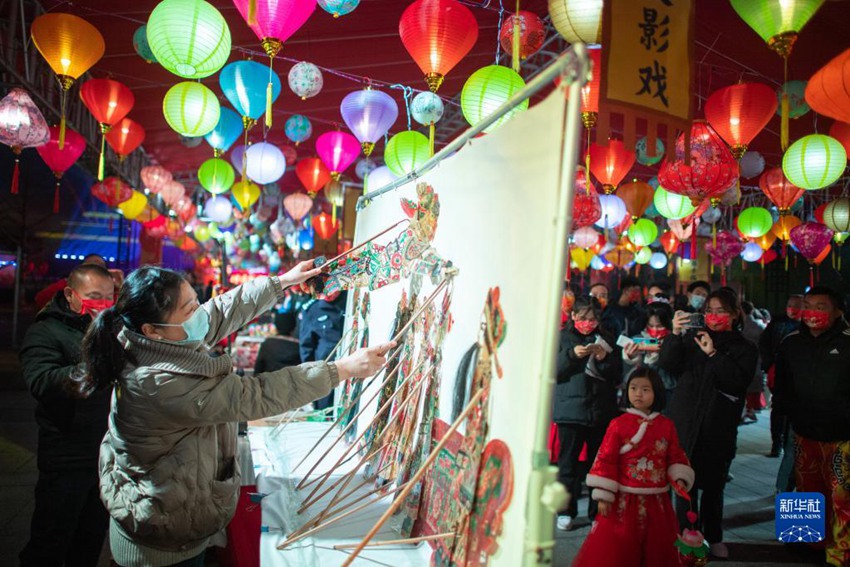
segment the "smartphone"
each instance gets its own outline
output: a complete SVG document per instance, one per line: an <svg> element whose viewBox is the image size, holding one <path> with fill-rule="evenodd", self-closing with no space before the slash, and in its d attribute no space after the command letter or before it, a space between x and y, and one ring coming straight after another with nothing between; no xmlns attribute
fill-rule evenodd
<svg viewBox="0 0 850 567"><path fill-rule="evenodd" d="M658 339L649 337L632 337L632 341L640 346L658 346L659 342Z"/></svg>
<svg viewBox="0 0 850 567"><path fill-rule="evenodd" d="M685 326L688 328L705 328L705 318L704 314L698 313L694 313L690 315L689 323Z"/></svg>

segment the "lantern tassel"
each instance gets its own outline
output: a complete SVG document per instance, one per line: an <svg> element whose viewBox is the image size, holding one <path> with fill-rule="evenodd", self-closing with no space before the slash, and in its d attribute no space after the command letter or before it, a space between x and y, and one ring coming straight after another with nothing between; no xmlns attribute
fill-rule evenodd
<svg viewBox="0 0 850 567"><path fill-rule="evenodd" d="M257 4L256 0L249 0L248 9L248 13L247 22L249 26L253 26L257 24L256 14L257 10Z"/></svg>
<svg viewBox="0 0 850 567"><path fill-rule="evenodd" d="M780 139L782 152L785 152L789 145L789 125L790 103L787 91L788 74L787 63L787 56L782 59L784 59L784 76L783 91L781 99L781 124Z"/></svg>
<svg viewBox="0 0 850 567"><path fill-rule="evenodd" d="M64 113L63 113L60 119L59 133L58 142L58 148L60 151L64 149L65 136L66 126L66 119Z"/></svg>
<svg viewBox="0 0 850 567"><path fill-rule="evenodd" d="M514 15L513 22L512 51L512 68L516 73L520 73L520 18L519 14L520 2L521 1L517 0L516 11Z"/></svg>
<svg viewBox="0 0 850 567"><path fill-rule="evenodd" d="M265 124L267 128L272 128L272 94L273 86L272 82L267 83L266 96L266 103L265 120Z"/></svg>
<svg viewBox="0 0 850 567"><path fill-rule="evenodd" d="M435 123L432 121L429 126L429 136L430 152L430 156L433 157L435 148Z"/></svg>
<svg viewBox="0 0 850 567"><path fill-rule="evenodd" d="M332 224L336 226L337 218L337 208L335 204L333 204L332 207Z"/></svg>
<svg viewBox="0 0 850 567"><path fill-rule="evenodd" d="M693 235L691 239L690 248L691 246L691 260L694 261L696 260L696 235Z"/></svg>
<svg viewBox="0 0 850 567"><path fill-rule="evenodd" d="M19 151L16 155L15 162L11 184L11 194L18 194L19 190Z"/></svg>
<svg viewBox="0 0 850 567"><path fill-rule="evenodd" d="M103 181L104 177L105 163L105 132L102 136L101 145L101 149L99 158L98 169L98 181Z"/></svg>
<svg viewBox="0 0 850 567"><path fill-rule="evenodd" d="M60 186L60 181L61 180L57 179L54 195L53 208L53 213L56 214L59 212L60 198L59 194Z"/></svg>

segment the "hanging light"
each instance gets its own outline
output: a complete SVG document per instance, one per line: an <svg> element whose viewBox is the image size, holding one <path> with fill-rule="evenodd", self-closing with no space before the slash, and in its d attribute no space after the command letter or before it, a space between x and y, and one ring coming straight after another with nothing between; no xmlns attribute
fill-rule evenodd
<svg viewBox="0 0 850 567"><path fill-rule="evenodd" d="M217 97L211 90L201 83L187 81L176 84L167 91L163 101L163 114L170 127L180 135L192 137L201 137L212 131L218 123L220 116L220 107Z"/></svg>
<svg viewBox="0 0 850 567"><path fill-rule="evenodd" d="M325 184L323 191L328 202L335 207L341 207L344 203L344 185L338 180L332 179Z"/></svg>
<svg viewBox="0 0 850 567"><path fill-rule="evenodd" d="M148 43L156 59L167 71L186 79L200 79L216 73L226 63L231 51L231 36L229 28L222 14L211 4L203 0L163 0L154 8L149 17L146 30Z"/></svg>
<svg viewBox="0 0 850 567"><path fill-rule="evenodd" d="M601 52L601 48L590 48L587 51L592 67L592 72L590 80L581 88L581 112L582 122L585 128L589 130L594 127L598 118L602 69Z"/></svg>
<svg viewBox="0 0 850 567"><path fill-rule="evenodd" d="M331 175L320 158L307 158L300 161L296 166L296 174L300 181L307 191L308 195L312 197L331 180Z"/></svg>
<svg viewBox="0 0 850 567"><path fill-rule="evenodd" d="M763 156L759 152L748 150L739 161L740 178L753 178L761 174L765 168L765 161Z"/></svg>
<svg viewBox="0 0 850 567"><path fill-rule="evenodd" d="M769 232L773 224L773 219L769 211L760 207L748 207L741 211L737 219L737 226L743 236L750 238L757 238L762 236Z"/></svg>
<svg viewBox="0 0 850 567"><path fill-rule="evenodd" d="M850 72L850 49L847 49L829 62L811 77L805 91L806 102L817 112L843 122L850 122Z"/></svg>
<svg viewBox="0 0 850 567"><path fill-rule="evenodd" d="M136 191L132 191L132 195L127 201L118 204L118 208L126 219L132 221L139 217L148 205L148 201L146 197L143 193Z"/></svg>
<svg viewBox="0 0 850 567"><path fill-rule="evenodd" d="M310 211L313 205L313 199L307 195L302 193L293 193L284 198L283 205L288 215L297 223L301 221Z"/></svg>
<svg viewBox="0 0 850 567"><path fill-rule="evenodd" d="M850 160L850 124L843 122L836 121L831 125L829 132L829 136L839 141L845 149L845 150Z"/></svg>
<svg viewBox="0 0 850 567"><path fill-rule="evenodd" d="M792 183L786 178L781 168L777 167L768 170L763 173L759 181L759 186L768 198L777 208L780 215L788 214L791 208L803 195L805 191Z"/></svg>
<svg viewBox="0 0 850 567"><path fill-rule="evenodd" d="M650 256L649 264L653 269L660 270L666 267L668 262L667 256L663 253L659 252L655 252Z"/></svg>
<svg viewBox="0 0 850 567"><path fill-rule="evenodd" d="M600 219L602 215L602 211L599 196L593 184L587 185L587 176L583 166L578 166L575 179L575 193L573 201L573 210L572 214L573 224L573 230L592 225Z"/></svg>
<svg viewBox="0 0 850 567"><path fill-rule="evenodd" d="M786 242L790 240L790 235L791 231L802 223L801 219L793 215L782 215L774 224L771 230L778 239Z"/></svg>
<svg viewBox="0 0 850 567"><path fill-rule="evenodd" d="M761 259L763 255L764 251L758 244L753 242L748 242L750 243L745 244L743 249L740 255L744 261L749 262L755 262Z"/></svg>
<svg viewBox="0 0 850 567"><path fill-rule="evenodd" d="M214 222L219 223L224 223L231 219L233 211L232 209L232 205L229 199L221 195L211 197L207 200L204 206L204 215Z"/></svg>
<svg viewBox="0 0 850 567"><path fill-rule="evenodd" d="M434 155L435 129L435 125L441 118L444 112L444 105L442 99L437 95L429 91L425 91L420 93L413 98L410 107L411 114L415 121L424 126L429 126L429 134L430 154Z"/></svg>
<svg viewBox="0 0 850 567"><path fill-rule="evenodd" d="M628 237L630 241L639 247L649 246L658 237L658 229L654 222L648 219L638 219L628 228Z"/></svg>
<svg viewBox="0 0 850 567"><path fill-rule="evenodd" d="M599 182L603 184L603 188L606 193L611 193L627 174L635 162L635 153L626 148L622 141L611 139L606 146L592 143L589 150L590 162L590 170Z"/></svg>
<svg viewBox="0 0 850 567"><path fill-rule="evenodd" d="M392 173L400 177L410 173L430 159L430 144L428 138L416 131L407 130L399 133L390 138L384 152L384 161Z"/></svg>
<svg viewBox="0 0 850 567"><path fill-rule="evenodd" d="M127 201L133 196L133 192L132 188L117 177L108 177L101 182L95 183L91 188L91 195L99 200L111 208L115 209L118 205Z"/></svg>
<svg viewBox="0 0 850 567"><path fill-rule="evenodd" d="M286 160L281 150L272 144L265 142L260 142L249 147L246 153L247 165L247 176L254 181L261 184L273 183L282 177L285 172L286 164Z"/></svg>
<svg viewBox="0 0 850 567"><path fill-rule="evenodd" d="M618 196L625 202L628 212L634 220L642 216L653 201L654 195L654 189L647 183L634 179L632 181L620 185L617 191Z"/></svg>
<svg viewBox="0 0 850 567"><path fill-rule="evenodd" d="M316 233L322 240L330 240L340 227L339 222L330 215L324 212L323 212L318 215L313 216L311 223Z"/></svg>
<svg viewBox="0 0 850 567"><path fill-rule="evenodd" d="M227 107L221 107L219 121L213 130L204 136L205 141L213 148L215 157L219 156L230 149L242 132L243 128L242 120L239 114Z"/></svg>
<svg viewBox="0 0 850 567"><path fill-rule="evenodd" d="M807 103L805 97L805 92L807 85L807 81L797 80L786 81L786 82L778 87L775 92L778 104L781 104L783 95L787 96L788 104L788 117L794 119L802 117L812 109ZM776 114L781 116L781 108L776 110Z"/></svg>
<svg viewBox="0 0 850 567"><path fill-rule="evenodd" d="M833 230L822 224L809 222L801 224L790 231L790 241L801 255L809 261L810 267L810 286L814 286L814 280L812 266L814 264L819 264L825 257L824 251L827 251L834 233Z"/></svg>
<svg viewBox="0 0 850 567"><path fill-rule="evenodd" d="M572 235L572 240L575 247L587 250L593 248L599 241L600 234L590 226L585 226L574 231Z"/></svg>
<svg viewBox="0 0 850 567"><path fill-rule="evenodd" d="M576 43L597 44L601 43L602 33L602 22L603 0L549 0L548 8L552 23L556 30L570 43Z"/></svg>
<svg viewBox="0 0 850 567"><path fill-rule="evenodd" d="M164 186L169 182L172 181L172 174L167 170L160 166L147 166L141 169L140 176L144 185L151 193L155 194L159 193Z"/></svg>
<svg viewBox="0 0 850 567"><path fill-rule="evenodd" d="M133 45L136 52L143 60L150 64L157 63L156 57L151 49L147 39L147 25L142 25L134 31L133 40Z"/></svg>
<svg viewBox="0 0 850 567"><path fill-rule="evenodd" d="M248 210L251 206L259 200L261 193L260 189L256 184L246 180L234 184L231 191L232 196L243 212Z"/></svg>
<svg viewBox="0 0 850 567"><path fill-rule="evenodd" d="M360 0L318 0L318 4L322 9L331 14L336 18L350 14L352 12L358 7Z"/></svg>
<svg viewBox="0 0 850 567"><path fill-rule="evenodd" d="M758 83L739 83L715 91L708 98L705 105L705 117L709 124L731 148L732 155L738 160L742 158L749 144L755 137L770 121L778 106L773 89L766 85Z"/></svg>
<svg viewBox="0 0 850 567"><path fill-rule="evenodd" d="M668 219L681 219L690 215L696 210L688 197L669 192L659 185L654 194L654 204L660 215Z"/></svg>
<svg viewBox="0 0 850 567"><path fill-rule="evenodd" d="M104 176L105 154L105 136L113 126L123 119L130 111L134 105L135 99L131 90L122 83L109 79L89 79L80 86L80 95L84 104L99 124L102 135L100 158L98 168L98 179L103 180Z"/></svg>
<svg viewBox="0 0 850 567"><path fill-rule="evenodd" d="M10 146L15 156L15 162L11 184L11 194L17 194L19 183L19 165L20 155L23 149L31 147L37 147L50 142L50 132L47 124L43 116L26 91L14 87L0 102L0 143Z"/></svg>
<svg viewBox="0 0 850 567"><path fill-rule="evenodd" d="M398 116L398 107L394 99L385 92L368 88L363 90L352 92L345 96L340 105L340 112L346 124L360 143L365 156L370 156L376 142L386 135L389 129L395 122Z"/></svg>
<svg viewBox="0 0 850 567"><path fill-rule="evenodd" d="M611 194L599 195L600 205L602 210L602 214L599 220L594 224L604 229L612 229L618 226L626 218L627 212L626 206L622 199L615 195Z"/></svg>
<svg viewBox="0 0 850 567"><path fill-rule="evenodd" d="M432 92L437 92L444 78L470 51L478 39L478 24L473 14L466 6L455 0L416 0L407 7L401 17L399 25L399 34L406 49L425 75L426 82Z"/></svg>
<svg viewBox="0 0 850 567"><path fill-rule="evenodd" d="M323 134L317 138L316 145L316 150L320 158L330 172L331 176L338 178L340 174L356 161L361 149L358 140L350 133L335 131L331 131Z"/></svg>
<svg viewBox="0 0 850 567"><path fill-rule="evenodd" d="M288 76L288 83L291 90L303 100L314 97L320 93L323 87L323 76L321 70L315 65L306 61L302 61L294 65L290 70Z"/></svg>
<svg viewBox="0 0 850 567"><path fill-rule="evenodd" d="M369 175L364 182L364 191L368 192L380 189L390 184L398 178L386 165L375 168Z"/></svg>
<svg viewBox="0 0 850 567"><path fill-rule="evenodd" d="M368 158L364 158L357 161L355 168L355 173L359 179L366 179L368 175L378 167L376 163Z"/></svg>
<svg viewBox="0 0 850 567"><path fill-rule="evenodd" d="M297 146L311 137L312 133L312 125L307 117L300 115L293 115L285 122L285 133L288 139L293 142Z"/></svg>
<svg viewBox="0 0 850 567"><path fill-rule="evenodd" d="M490 65L475 71L465 82L461 95L461 107L464 117L470 125L474 126L491 115L517 92L523 89L526 85L521 76L510 68L498 65ZM527 110L530 102L526 99L506 112L495 122L486 128L483 132L490 133L519 113Z"/></svg>
<svg viewBox="0 0 850 567"><path fill-rule="evenodd" d="M143 127L132 119L125 117L111 128L105 135L106 141L119 157L120 161L122 161L142 144L145 138L145 131Z"/></svg>
<svg viewBox="0 0 850 567"><path fill-rule="evenodd" d="M546 31L544 22L538 15L533 12L525 10L521 10L504 20L499 32L499 38L502 49L509 55L513 55L514 37L514 29L520 30L517 42L519 49L518 59L524 60L540 50L546 37Z"/></svg>
<svg viewBox="0 0 850 567"><path fill-rule="evenodd" d="M665 152L665 147L660 138L656 138L655 149L656 149L654 158L648 155L647 141L647 137L643 136L636 143L635 150L637 162L643 165L651 166L656 164L662 160Z"/></svg>
<svg viewBox="0 0 850 567"><path fill-rule="evenodd" d="M215 195L224 193L230 189L235 180L235 173L231 165L226 161L219 158L212 158L203 162L198 171L198 180L205 190Z"/></svg>
<svg viewBox="0 0 850 567"><path fill-rule="evenodd" d="M279 77L268 68L254 61L246 60L231 62L223 68L219 76L219 83L223 93L234 108L242 117L244 127L246 131L253 127L262 115L271 109L267 101L266 85L271 84L270 97L272 104L279 97L281 90L281 83Z"/></svg>
<svg viewBox="0 0 850 567"><path fill-rule="evenodd" d="M680 241L679 239L673 231L666 231L658 238L661 244L667 255L672 254L679 247Z"/></svg>
<svg viewBox="0 0 850 567"><path fill-rule="evenodd" d="M65 143L61 149L59 145L60 127L52 126L49 128L50 140L45 144L35 148L38 153L51 170L56 178L53 212L59 213L59 192L62 175L82 156L86 146L86 141L82 136L73 130L67 129L65 133Z"/></svg>
<svg viewBox="0 0 850 567"><path fill-rule="evenodd" d="M828 203L824 210L824 219L823 224L838 233L843 233L850 232L850 198L846 197L840 197Z"/></svg>
<svg viewBox="0 0 850 567"><path fill-rule="evenodd" d="M847 154L842 145L835 139L825 135L817 134L812 134L799 139L790 146L783 156L782 169L789 181L801 188L809 190L814 190L829 186L842 176L847 164Z"/></svg>

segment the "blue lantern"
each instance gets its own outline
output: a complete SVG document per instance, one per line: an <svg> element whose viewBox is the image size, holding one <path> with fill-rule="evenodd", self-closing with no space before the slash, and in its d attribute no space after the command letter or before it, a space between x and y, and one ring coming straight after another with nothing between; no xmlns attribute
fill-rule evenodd
<svg viewBox="0 0 850 567"><path fill-rule="evenodd" d="M661 139L656 138L656 154L653 158L647 155L647 137L642 137L637 141L635 149L636 155L636 160L641 164L651 166L661 161L664 156L665 147Z"/></svg>
<svg viewBox="0 0 850 567"><path fill-rule="evenodd" d="M361 0L318 0L318 4L322 9L331 14L336 18L349 14L357 8Z"/></svg>
<svg viewBox="0 0 850 567"><path fill-rule="evenodd" d="M272 91L271 103L277 99L281 91L281 82L277 74L270 71L268 67L253 61L243 60L228 64L221 70L219 79L220 85L227 99L248 124L259 119L266 112L266 91L271 73Z"/></svg>
<svg viewBox="0 0 850 567"><path fill-rule="evenodd" d="M208 144L219 154L228 151L241 134L243 130L243 123L241 118L235 111L222 106L219 121L215 128L204 137Z"/></svg>
<svg viewBox="0 0 850 567"><path fill-rule="evenodd" d="M299 240L300 248L306 251L313 249L314 245L314 235L312 227L310 229L301 231L299 236Z"/></svg>
<svg viewBox="0 0 850 567"><path fill-rule="evenodd" d="M134 48L139 56L149 63L156 63L158 62L149 45L147 38L146 30L147 26L143 25L137 29L133 37L133 42Z"/></svg>
<svg viewBox="0 0 850 567"><path fill-rule="evenodd" d="M309 119L302 115L293 115L285 122L285 133L288 139L295 143L297 145L309 139L312 134L312 126Z"/></svg>

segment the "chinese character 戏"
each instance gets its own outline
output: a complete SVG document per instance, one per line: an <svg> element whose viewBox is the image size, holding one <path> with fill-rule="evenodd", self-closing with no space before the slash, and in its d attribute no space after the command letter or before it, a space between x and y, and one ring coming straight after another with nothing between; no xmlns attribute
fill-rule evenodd
<svg viewBox="0 0 850 567"><path fill-rule="evenodd" d="M668 26L670 22L669 16L665 15L659 23L658 18L658 13L657 9L644 7L643 10L643 23L639 23L638 27L642 29L643 34L640 41L648 52L654 48L658 53L666 51L669 46L669 42L667 38L669 35L669 30ZM659 44L660 39L663 43Z"/></svg>
<svg viewBox="0 0 850 567"><path fill-rule="evenodd" d="M667 83L667 70L665 66L661 65L656 59L651 66L643 67L638 70L640 75L641 85L641 89L636 93L637 95L648 94L655 98L659 98L665 107L669 107L669 102L666 95Z"/></svg>

